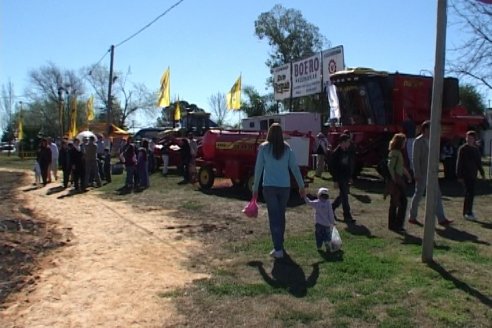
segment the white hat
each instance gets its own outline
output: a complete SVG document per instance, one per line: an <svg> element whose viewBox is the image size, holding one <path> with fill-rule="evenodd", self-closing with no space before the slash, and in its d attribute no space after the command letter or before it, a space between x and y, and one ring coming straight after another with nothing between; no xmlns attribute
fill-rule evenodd
<svg viewBox="0 0 492 328"><path fill-rule="evenodd" d="M323 188L319 188L317 195L319 198L322 195L327 195L327 196L329 195L329 191L328 188L321 187Z"/></svg>

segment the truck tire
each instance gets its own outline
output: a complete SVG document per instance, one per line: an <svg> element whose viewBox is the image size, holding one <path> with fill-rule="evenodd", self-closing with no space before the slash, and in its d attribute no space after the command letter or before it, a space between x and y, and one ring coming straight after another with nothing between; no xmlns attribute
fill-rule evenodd
<svg viewBox="0 0 492 328"><path fill-rule="evenodd" d="M201 188L205 189L209 189L213 186L214 182L215 176L213 169L209 166L204 166L200 168L198 175L198 181Z"/></svg>

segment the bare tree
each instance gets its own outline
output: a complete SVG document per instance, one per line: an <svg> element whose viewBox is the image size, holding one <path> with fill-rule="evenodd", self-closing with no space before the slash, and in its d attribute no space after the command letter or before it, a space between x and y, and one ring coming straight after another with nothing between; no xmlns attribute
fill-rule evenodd
<svg viewBox="0 0 492 328"><path fill-rule="evenodd" d="M113 121L117 126L122 127L126 126L128 118L139 113L151 117L157 116L159 112L155 110L155 97L147 88L144 84L132 83L129 80L130 70L125 74L118 71L114 73L112 99L112 117ZM102 104L101 110L105 110L108 106L108 98L109 70L101 65L96 65L89 68L85 68L86 78L94 91L98 103Z"/></svg>
<svg viewBox="0 0 492 328"><path fill-rule="evenodd" d="M67 131L69 124L70 109L68 104L70 99L75 99L84 94L85 87L82 80L74 71L61 69L54 64L50 62L46 65L36 70L29 71L30 86L25 92L31 103L35 103L43 122L43 127L46 134L53 135L60 135L60 130ZM83 111L83 106L77 104L77 112ZM81 123L83 115L77 115L77 121Z"/></svg>
<svg viewBox="0 0 492 328"><path fill-rule="evenodd" d="M226 106L226 98L224 93L218 92L216 94L212 94L209 98L209 104L211 108L212 113L216 119L216 124L217 122L218 126L223 126L229 113Z"/></svg>
<svg viewBox="0 0 492 328"><path fill-rule="evenodd" d="M7 85L2 85L1 97L0 108L0 116L1 128L4 134L3 135L2 140L6 140L10 141L13 137L13 123L14 99L15 99L13 83L9 79Z"/></svg>
<svg viewBox="0 0 492 328"><path fill-rule="evenodd" d="M457 25L468 37L464 39L462 43L451 48L451 53L455 55L452 61L448 64L449 70L471 81L477 82L492 91L492 7L476 0L451 0L450 7L453 11L456 21L451 23Z"/></svg>

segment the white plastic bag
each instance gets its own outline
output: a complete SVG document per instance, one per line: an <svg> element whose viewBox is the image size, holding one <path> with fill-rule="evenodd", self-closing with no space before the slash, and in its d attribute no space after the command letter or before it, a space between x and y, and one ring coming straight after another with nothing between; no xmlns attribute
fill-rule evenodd
<svg viewBox="0 0 492 328"><path fill-rule="evenodd" d="M330 248L331 252L335 252L341 249L342 243L342 241L339 233L336 227L334 226L333 225L332 231L330 244Z"/></svg>

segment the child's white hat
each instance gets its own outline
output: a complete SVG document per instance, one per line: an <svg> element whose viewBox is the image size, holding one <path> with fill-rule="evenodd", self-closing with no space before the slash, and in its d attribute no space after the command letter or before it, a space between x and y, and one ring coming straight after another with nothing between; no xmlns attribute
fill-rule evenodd
<svg viewBox="0 0 492 328"><path fill-rule="evenodd" d="M329 189L327 188L321 187L323 188L319 188L317 195L319 198L322 194L323 195L329 196Z"/></svg>

